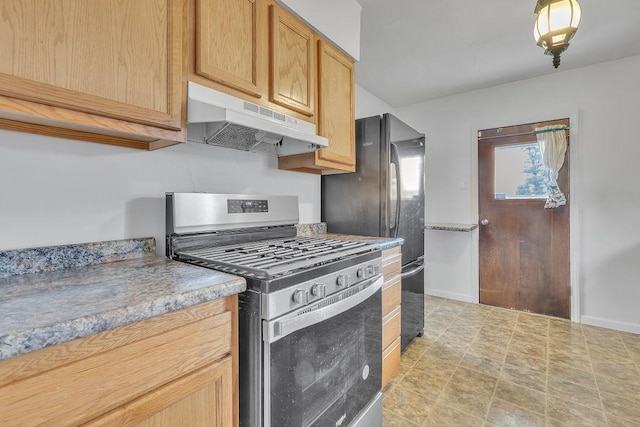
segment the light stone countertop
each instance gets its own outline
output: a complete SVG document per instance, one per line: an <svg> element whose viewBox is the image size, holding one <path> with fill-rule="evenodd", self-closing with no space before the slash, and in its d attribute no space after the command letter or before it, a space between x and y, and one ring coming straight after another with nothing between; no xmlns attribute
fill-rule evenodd
<svg viewBox="0 0 640 427"><path fill-rule="evenodd" d="M119 255L120 260L88 265L70 266L52 271L42 271L0 276L0 360L93 334L215 299L239 293L246 289L245 279L235 276L153 255L155 241L150 246L147 239L144 244L145 250L134 249L139 253L126 256ZM65 247L44 248L50 258L52 252L66 251L66 258L84 245L70 245ZM18 251L10 251L15 259ZM36 261L46 268L41 259ZM0 258L8 252L0 252Z"/></svg>
<svg viewBox="0 0 640 427"><path fill-rule="evenodd" d="M426 230L444 231L449 231L468 232L472 231L478 228L478 224L470 224L448 223L428 223L424 226Z"/></svg>

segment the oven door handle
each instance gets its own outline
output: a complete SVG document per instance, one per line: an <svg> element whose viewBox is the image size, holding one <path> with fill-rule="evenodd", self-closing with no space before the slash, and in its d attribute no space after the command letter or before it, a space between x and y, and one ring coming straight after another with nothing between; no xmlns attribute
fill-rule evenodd
<svg viewBox="0 0 640 427"><path fill-rule="evenodd" d="M263 340L269 343L272 343L294 332L308 327L338 315L356 306L369 298L381 289L384 281L381 274L356 286L346 289L335 295L330 296L316 304L304 307L296 311L274 320L270 321L264 320L263 336ZM361 290L351 295L355 287ZM326 302L332 300L337 300L327 305Z"/></svg>

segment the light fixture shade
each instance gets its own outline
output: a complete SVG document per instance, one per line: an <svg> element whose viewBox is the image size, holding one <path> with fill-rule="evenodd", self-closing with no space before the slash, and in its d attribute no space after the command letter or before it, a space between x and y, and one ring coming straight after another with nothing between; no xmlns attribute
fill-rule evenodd
<svg viewBox="0 0 640 427"><path fill-rule="evenodd" d="M545 50L545 54L553 55L553 66L558 69L560 62L560 54L567 49L570 40L577 30L581 17L581 8L577 0L538 0L535 11L537 15L534 27L534 37L537 44Z"/></svg>

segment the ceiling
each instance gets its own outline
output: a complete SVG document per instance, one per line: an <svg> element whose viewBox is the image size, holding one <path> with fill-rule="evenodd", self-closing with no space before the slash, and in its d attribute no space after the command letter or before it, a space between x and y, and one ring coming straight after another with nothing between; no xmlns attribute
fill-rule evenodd
<svg viewBox="0 0 640 427"><path fill-rule="evenodd" d="M544 55L543 50L534 43L533 32L535 0L468 0L462 1L440 0L357 0L362 6L360 62L356 64L356 83L393 107L399 107L423 101L594 64L640 54L640 0L580 0L582 20L569 48L561 56L561 64L557 70L552 67L552 56Z"/></svg>

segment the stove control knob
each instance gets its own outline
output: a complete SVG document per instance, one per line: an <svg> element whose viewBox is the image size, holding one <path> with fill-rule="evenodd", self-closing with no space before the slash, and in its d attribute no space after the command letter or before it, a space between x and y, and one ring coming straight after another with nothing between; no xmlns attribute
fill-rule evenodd
<svg viewBox="0 0 640 427"><path fill-rule="evenodd" d="M345 287L349 285L349 277L350 276L342 274L344 275L339 275L336 280L336 283L338 287Z"/></svg>
<svg viewBox="0 0 640 427"><path fill-rule="evenodd" d="M357 277L360 278L364 278L366 277L366 273L364 268L361 267L357 269Z"/></svg>
<svg viewBox="0 0 640 427"><path fill-rule="evenodd" d="M375 276L376 275L380 274L380 266L376 264L376 265L373 266Z"/></svg>
<svg viewBox="0 0 640 427"><path fill-rule="evenodd" d="M305 305L309 303L309 292L305 290L296 290L293 295L293 301L296 303L300 304Z"/></svg>
<svg viewBox="0 0 640 427"><path fill-rule="evenodd" d="M366 276L370 277L374 275L374 266L372 265L368 265L366 268Z"/></svg>
<svg viewBox="0 0 640 427"><path fill-rule="evenodd" d="M322 284L313 284L311 290L311 296L323 298L326 296L326 285Z"/></svg>

